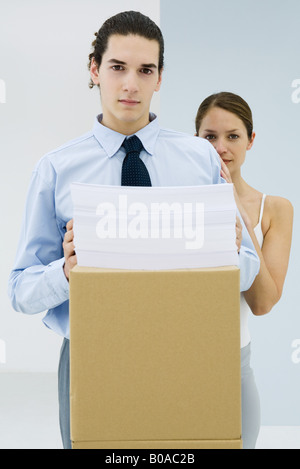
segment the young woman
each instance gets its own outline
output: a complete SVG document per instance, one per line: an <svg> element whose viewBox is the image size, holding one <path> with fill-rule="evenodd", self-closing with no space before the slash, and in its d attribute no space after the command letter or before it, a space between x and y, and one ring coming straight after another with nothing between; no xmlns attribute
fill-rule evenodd
<svg viewBox="0 0 300 469"><path fill-rule="evenodd" d="M249 311L256 315L263 315L269 312L281 297L288 266L291 245L293 218L293 207L287 199L281 197L266 195L252 187L243 179L241 171L246 155L253 145L255 137L253 130L252 112L248 105L240 96L227 92L223 92L209 96L201 103L196 118L196 135L210 141L217 151L221 159L221 175L228 182L234 184L235 197L238 207L261 261L260 271L250 289L241 295L241 351L242 373L242 433L244 449L254 449L259 431L260 423L260 407L259 398L250 364L250 337L248 327L248 317Z"/></svg>

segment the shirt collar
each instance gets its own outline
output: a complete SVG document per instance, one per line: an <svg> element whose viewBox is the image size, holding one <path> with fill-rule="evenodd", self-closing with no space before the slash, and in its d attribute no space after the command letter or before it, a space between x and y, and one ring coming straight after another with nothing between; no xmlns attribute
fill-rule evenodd
<svg viewBox="0 0 300 469"><path fill-rule="evenodd" d="M106 152L109 158L115 155L121 147L124 140L127 136L119 133L101 124L101 121L103 116L101 113L95 120L93 129L93 133L95 137L101 145ZM150 123L145 127L138 131L135 135L138 136L142 143L145 150L151 155L153 155L156 142L160 129L157 116L150 112Z"/></svg>

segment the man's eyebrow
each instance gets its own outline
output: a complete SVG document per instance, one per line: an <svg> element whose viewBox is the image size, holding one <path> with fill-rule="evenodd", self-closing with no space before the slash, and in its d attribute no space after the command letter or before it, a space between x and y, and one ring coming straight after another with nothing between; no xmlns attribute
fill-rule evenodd
<svg viewBox="0 0 300 469"><path fill-rule="evenodd" d="M141 66L145 68L152 68L156 69L157 67L158 66L152 63L148 64L142 64Z"/></svg>
<svg viewBox="0 0 300 469"><path fill-rule="evenodd" d="M117 59L111 59L107 62L110 63L114 63L120 65L126 65L126 63Z"/></svg>
<svg viewBox="0 0 300 469"><path fill-rule="evenodd" d="M110 63L111 63L119 65L126 65L126 62L118 60L119 59L111 59L107 62ZM141 67L146 68L150 68L157 69L157 65L153 64L154 63L150 63L148 64L141 64Z"/></svg>

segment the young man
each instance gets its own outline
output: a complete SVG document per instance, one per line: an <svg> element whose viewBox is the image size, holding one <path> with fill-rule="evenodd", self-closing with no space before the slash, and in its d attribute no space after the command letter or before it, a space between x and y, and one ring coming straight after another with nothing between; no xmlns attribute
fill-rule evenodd
<svg viewBox="0 0 300 469"><path fill-rule="evenodd" d="M28 314L32 314L48 310L44 322L49 328L64 337L59 368L59 396L61 429L64 447L70 449L69 394L69 271L77 263L73 241L72 218L72 205L70 193L70 183L75 181L94 184L127 185L181 186L224 183L220 176L220 159L212 145L206 140L171 131L161 129L155 115L148 113L153 93L159 91L162 77L164 45L160 29L148 18L138 12L123 12L107 20L96 35L90 59L91 86L99 86L103 112L95 121L92 131L44 156L37 165L33 173L28 195L23 227L14 268L9 279L9 293L14 309ZM259 261L246 230L241 243L241 230L237 227L237 244L239 249L241 276L241 291L249 289L259 269ZM134 135L140 139L142 146L133 170L128 165L124 140ZM131 175L138 178L131 183Z"/></svg>

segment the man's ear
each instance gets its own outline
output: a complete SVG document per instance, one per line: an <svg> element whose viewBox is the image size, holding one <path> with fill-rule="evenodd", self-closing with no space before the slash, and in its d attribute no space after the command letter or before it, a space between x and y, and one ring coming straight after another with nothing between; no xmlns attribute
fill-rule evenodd
<svg viewBox="0 0 300 469"><path fill-rule="evenodd" d="M91 66L90 68L90 72L91 78L94 84L98 86L100 86L99 69L99 67L94 58L92 58Z"/></svg>
<svg viewBox="0 0 300 469"><path fill-rule="evenodd" d="M159 77L155 90L157 93L160 89L162 81L162 78L163 68L160 72Z"/></svg>

